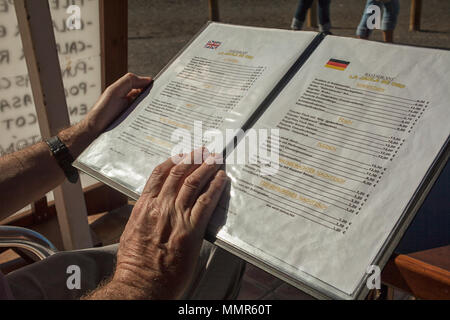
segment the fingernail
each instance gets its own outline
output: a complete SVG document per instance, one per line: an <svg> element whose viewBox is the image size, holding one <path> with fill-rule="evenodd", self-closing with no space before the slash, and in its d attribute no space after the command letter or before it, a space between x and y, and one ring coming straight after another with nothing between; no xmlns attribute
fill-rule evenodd
<svg viewBox="0 0 450 320"><path fill-rule="evenodd" d="M217 175L218 177L223 178L228 178L227 174L226 173L224 170L220 170Z"/></svg>
<svg viewBox="0 0 450 320"><path fill-rule="evenodd" d="M212 165L215 164L215 159L213 155L209 155L211 156L208 156L206 160L205 159L205 163L208 165Z"/></svg>
<svg viewBox="0 0 450 320"><path fill-rule="evenodd" d="M204 150L203 148L203 160L204 158L206 162L207 160L211 155L209 151L205 148Z"/></svg>
<svg viewBox="0 0 450 320"><path fill-rule="evenodd" d="M189 165L192 164L192 159L191 154L186 154L184 158L182 160L183 164ZM194 162L195 160L195 154L194 156Z"/></svg>
<svg viewBox="0 0 450 320"><path fill-rule="evenodd" d="M223 156L221 153L217 153L219 154L215 154L215 163L218 164L222 164L224 163Z"/></svg>
<svg viewBox="0 0 450 320"><path fill-rule="evenodd" d="M208 165L221 164L223 163L223 159L221 155L222 154L211 154L205 161Z"/></svg>
<svg viewBox="0 0 450 320"><path fill-rule="evenodd" d="M186 154L179 154L171 157L173 163L176 165L182 162L186 156Z"/></svg>
<svg viewBox="0 0 450 320"><path fill-rule="evenodd" d="M204 156L203 152L203 148L202 147L195 149L193 152L193 156L194 164L199 165L201 165L203 162Z"/></svg>

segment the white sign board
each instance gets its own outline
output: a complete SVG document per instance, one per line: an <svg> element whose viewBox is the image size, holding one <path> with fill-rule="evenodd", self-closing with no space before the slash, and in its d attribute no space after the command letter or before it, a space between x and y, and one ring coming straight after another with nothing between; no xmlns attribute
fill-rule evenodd
<svg viewBox="0 0 450 320"><path fill-rule="evenodd" d="M99 12L99 0L49 0L60 63L70 118L72 123L80 121L94 104L101 93L101 58ZM0 156L20 150L41 140L27 68L22 46L13 0L0 0ZM91 184L92 180L82 177L83 185Z"/></svg>

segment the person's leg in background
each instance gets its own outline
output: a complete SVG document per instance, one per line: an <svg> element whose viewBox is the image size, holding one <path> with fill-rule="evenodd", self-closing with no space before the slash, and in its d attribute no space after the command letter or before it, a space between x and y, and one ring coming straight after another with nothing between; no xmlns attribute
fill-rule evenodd
<svg viewBox="0 0 450 320"><path fill-rule="evenodd" d="M308 10L311 6L313 2L313 0L299 0L299 1L293 20L292 19L291 29L296 30L301 30L303 26L304 22L306 18L306 14Z"/></svg>
<svg viewBox="0 0 450 320"><path fill-rule="evenodd" d="M370 5L376 5L380 6L380 10L382 7L379 5L382 4L378 1L374 0L367 0L361 20L357 28L356 33L357 37L361 39L368 39L371 33L371 31L367 26L367 22L369 18L371 15L371 13L368 13L367 10Z"/></svg>
<svg viewBox="0 0 450 320"><path fill-rule="evenodd" d="M382 24L381 28L383 32L383 37L385 42L393 43L393 35L395 28L397 24L397 20L399 12L400 5L399 4L399 0L392 0L383 4L384 6Z"/></svg>
<svg viewBox="0 0 450 320"><path fill-rule="evenodd" d="M103 282L109 279L114 271L118 244L106 247L67 252L60 252L42 261L30 265L8 274L6 278L15 299L20 300L40 300L44 299L55 300L61 300L78 299L95 289ZM204 240L197 265L191 284L186 291L182 298L189 299L235 299L239 292L241 279L245 268L244 261ZM80 281L80 289L70 290L67 285L67 281L71 274L66 274L67 268L72 265L78 266L81 272Z"/></svg>
<svg viewBox="0 0 450 320"><path fill-rule="evenodd" d="M330 0L319 0L318 3L318 11L319 27L319 31L327 34L331 34L330 29L331 29L330 10Z"/></svg>

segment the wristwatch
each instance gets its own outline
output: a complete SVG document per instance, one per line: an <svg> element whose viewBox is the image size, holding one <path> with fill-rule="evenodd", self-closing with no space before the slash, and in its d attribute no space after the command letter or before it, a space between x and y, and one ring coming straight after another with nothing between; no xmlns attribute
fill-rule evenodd
<svg viewBox="0 0 450 320"><path fill-rule="evenodd" d="M58 164L65 174L69 182L74 184L78 182L79 177L78 170L72 166L74 159L66 145L62 142L58 136L55 136L45 141L50 149Z"/></svg>

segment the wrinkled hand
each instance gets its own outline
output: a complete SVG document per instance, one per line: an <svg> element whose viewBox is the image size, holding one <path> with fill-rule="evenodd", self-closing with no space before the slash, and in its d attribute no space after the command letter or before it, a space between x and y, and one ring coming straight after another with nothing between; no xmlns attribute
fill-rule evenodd
<svg viewBox="0 0 450 320"><path fill-rule="evenodd" d="M210 217L217 205L228 179L224 171L218 171L220 165L216 164L214 156L210 156L203 164L193 164L194 154L193 152L176 165L172 158L157 167L153 172L140 198L133 209L130 219L120 240L116 271L112 281L128 288L129 298L169 299L178 298L186 288L193 274L206 228Z"/></svg>
<svg viewBox="0 0 450 320"><path fill-rule="evenodd" d="M149 77L140 77L132 73L128 73L107 88L85 118L89 125L89 128L95 132L98 135L104 131L134 100L153 80Z"/></svg>
<svg viewBox="0 0 450 320"><path fill-rule="evenodd" d="M68 147L74 159L95 139L123 112L127 109L134 100L145 88L151 84L152 79L148 77L140 77L130 73L125 75L106 89L97 102L82 121L71 127L61 131L58 135L61 139Z"/></svg>

